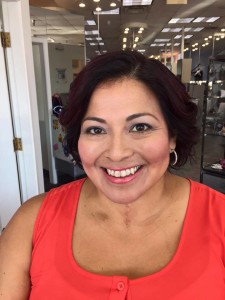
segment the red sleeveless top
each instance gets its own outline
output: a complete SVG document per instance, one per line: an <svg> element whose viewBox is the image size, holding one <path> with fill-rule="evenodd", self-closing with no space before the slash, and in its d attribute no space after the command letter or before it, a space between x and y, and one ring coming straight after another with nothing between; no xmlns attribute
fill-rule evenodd
<svg viewBox="0 0 225 300"><path fill-rule="evenodd" d="M115 300L163 300L167 299L180 300L225 300L225 196L199 183L191 181L191 189L189 202L182 233L178 248L172 260L167 266L157 273L130 281L126 276L104 276L91 273L79 267L73 256L72 249L72 235L79 195L84 179L61 186L52 190L48 193L40 209L36 222L34 231L32 260L30 272L32 286L30 296L31 300Z"/></svg>

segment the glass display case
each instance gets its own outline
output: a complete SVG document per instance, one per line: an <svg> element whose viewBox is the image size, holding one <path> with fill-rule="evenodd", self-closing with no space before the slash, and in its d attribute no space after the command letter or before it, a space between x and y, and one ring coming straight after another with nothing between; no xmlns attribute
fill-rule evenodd
<svg viewBox="0 0 225 300"><path fill-rule="evenodd" d="M206 86L203 107L203 117L202 142L201 165L201 172L200 181L205 184L225 194L225 57L219 57L221 58L211 59L209 62Z"/></svg>

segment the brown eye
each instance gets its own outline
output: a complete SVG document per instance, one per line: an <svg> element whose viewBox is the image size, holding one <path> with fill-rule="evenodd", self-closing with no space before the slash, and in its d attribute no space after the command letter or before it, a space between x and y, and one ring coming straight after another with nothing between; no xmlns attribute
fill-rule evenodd
<svg viewBox="0 0 225 300"><path fill-rule="evenodd" d="M105 132L105 130L103 128L99 127L91 127L87 128L86 132L87 134L96 135L104 134Z"/></svg>
<svg viewBox="0 0 225 300"><path fill-rule="evenodd" d="M139 123L132 127L131 131L134 132L144 132L150 129L151 127L150 125L142 123Z"/></svg>

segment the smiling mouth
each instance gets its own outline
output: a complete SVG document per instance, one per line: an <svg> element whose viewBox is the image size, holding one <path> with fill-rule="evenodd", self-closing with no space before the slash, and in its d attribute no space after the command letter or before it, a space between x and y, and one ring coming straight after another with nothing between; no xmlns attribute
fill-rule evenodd
<svg viewBox="0 0 225 300"><path fill-rule="evenodd" d="M106 169L105 170L109 176L115 177L118 178L122 178L132 175L133 175L143 166L136 166L134 167L122 170L118 170Z"/></svg>

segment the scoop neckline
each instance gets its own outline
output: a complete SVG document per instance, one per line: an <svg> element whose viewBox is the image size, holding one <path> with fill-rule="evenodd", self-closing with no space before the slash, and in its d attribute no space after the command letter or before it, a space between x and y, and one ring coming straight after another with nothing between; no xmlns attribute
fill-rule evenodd
<svg viewBox="0 0 225 300"><path fill-rule="evenodd" d="M85 178L80 180L79 187L80 189L73 207L73 218L71 218L70 226L69 231L69 236L67 245L69 260L73 269L82 275L90 279L96 280L100 280L111 281L115 278L121 279L123 278L129 281L129 285L134 285L139 283L143 281L151 280L159 277L163 275L170 270L179 258L182 251L183 245L184 244L187 231L188 223L190 218L190 214L193 196L192 197L193 192L194 184L193 180L186 178L184 178L188 180L190 186L188 202L184 220L181 234L179 242L176 250L172 258L166 266L160 270L154 273L134 279L130 279L126 276L118 275L104 275L93 273L84 269L77 263L75 258L73 254L72 238L76 216L79 200L80 194L84 183L87 178Z"/></svg>

